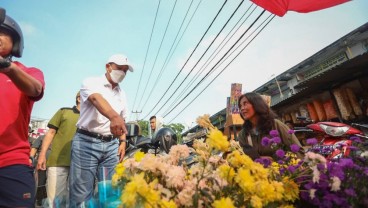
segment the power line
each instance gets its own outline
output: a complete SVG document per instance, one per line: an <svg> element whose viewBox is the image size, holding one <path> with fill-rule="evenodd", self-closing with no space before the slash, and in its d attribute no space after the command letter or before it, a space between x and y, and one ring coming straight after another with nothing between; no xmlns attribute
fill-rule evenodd
<svg viewBox="0 0 368 208"><path fill-rule="evenodd" d="M200 0L196 7L196 8L193 13L184 30L176 45L175 44L175 49L172 51L175 51L180 42L184 35L193 18L197 11L202 1L203 0ZM159 103L166 94L167 92L170 88L172 84L173 84L180 73L181 72L179 72L168 88L161 98L159 100L145 117L147 117L154 109ZM171 59L172 56L174 52L172 52L169 59ZM166 68L167 64L165 67Z"/></svg>
<svg viewBox="0 0 368 208"><path fill-rule="evenodd" d="M178 100L182 98L182 97L189 88L199 77L202 73L214 59L224 47L233 36L237 33L240 28L245 22L252 14L257 7L254 7L253 11L250 13L238 27L234 33L228 38L235 28L243 18L248 12L249 10L254 4L252 3L237 22L226 36L221 42L215 50L206 61L201 68L197 72L187 85L177 97L171 104L168 108L164 113L165 114L176 104ZM227 38L227 40L224 44L224 42ZM221 45L221 49L220 47ZM215 57L214 55L215 53Z"/></svg>
<svg viewBox="0 0 368 208"><path fill-rule="evenodd" d="M182 85L184 82L192 72L194 69L202 59L207 52L211 47L221 33L233 17L243 3L245 1L241 1L237 7L233 12L226 22L222 27L220 31L217 34L215 38L211 41L210 45L209 45L201 56L195 64L190 71L183 80L173 92L173 93L166 102L167 103L173 96L178 90ZM157 112L156 114L162 109L161 107Z"/></svg>
<svg viewBox="0 0 368 208"><path fill-rule="evenodd" d="M166 36L167 30L170 24L172 16L176 6L177 0L175 0L175 2L167 24L165 30L163 37L162 37L160 45L155 58L154 63L149 76L141 99L138 106L140 106L140 104L149 82L153 71L154 71L155 65L159 54L163 43ZM152 93L155 87L154 85L151 89L151 91L147 97L147 98L142 108L140 109L143 109L144 108Z"/></svg>
<svg viewBox="0 0 368 208"><path fill-rule="evenodd" d="M155 16L153 26L151 32L150 39L149 37L149 42L146 52L144 61L143 65L143 69L142 69L138 85L134 100L133 104L133 108L132 108L133 110L135 106L136 98L137 98L140 87L141 82L143 73L145 68L145 65L147 57L151 42L153 33L155 27L157 16L159 9L161 0L159 0L158 6L157 7Z"/></svg>
<svg viewBox="0 0 368 208"><path fill-rule="evenodd" d="M212 84L214 80L218 78L232 62L241 54L244 50L263 30L273 19L276 16L271 14L267 19L271 16L273 16L267 23L267 24L263 26L261 30L248 42L234 58L229 62L217 76L213 79L211 81L197 96L188 103L188 105L183 108L181 112L180 112L172 119L167 123L170 123L179 115L191 104L192 104L194 100L198 98L198 96L202 94L207 88L210 84ZM263 13L265 11L264 9ZM243 41L242 43L244 43Z"/></svg>
<svg viewBox="0 0 368 208"><path fill-rule="evenodd" d="M185 67L189 60L192 56L205 36L209 30L212 26L214 22L215 21L222 10L227 2L227 0L225 0L225 1L220 9L217 13L216 15L209 26L206 31L203 35L200 40L197 44L195 48L190 55L178 73L172 82L163 95L159 100L158 103L163 98L171 87L172 85L176 80L178 76L179 76L183 69ZM143 118L145 119L149 114L148 114ZM154 110L152 109L150 112L151 112ZM158 102L157 104L154 106L157 106ZM163 106L160 108L161 109Z"/></svg>
<svg viewBox="0 0 368 208"><path fill-rule="evenodd" d="M177 105L175 105L173 109L172 109L166 114L162 117L166 117L169 114L184 100L198 87L209 74L222 59L230 52L241 39L258 20L264 13L265 11L264 9L263 11L256 19L248 28L238 39L231 47L221 58L215 65L215 66L211 68L211 69L200 81L186 96L182 99L181 100Z"/></svg>

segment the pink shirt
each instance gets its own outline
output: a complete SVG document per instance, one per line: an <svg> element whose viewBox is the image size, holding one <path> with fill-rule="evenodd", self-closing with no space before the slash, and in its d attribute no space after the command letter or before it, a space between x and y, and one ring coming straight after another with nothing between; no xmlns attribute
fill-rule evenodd
<svg viewBox="0 0 368 208"><path fill-rule="evenodd" d="M30 165L29 160L30 146L28 142L28 128L32 109L34 102L40 100L43 96L43 92L39 97L33 98L27 96L18 89L9 77L2 73L0 73L0 168L16 164L21 164ZM30 67L29 68L18 62L12 62L27 73L41 82L44 88L45 85L43 73L39 69Z"/></svg>

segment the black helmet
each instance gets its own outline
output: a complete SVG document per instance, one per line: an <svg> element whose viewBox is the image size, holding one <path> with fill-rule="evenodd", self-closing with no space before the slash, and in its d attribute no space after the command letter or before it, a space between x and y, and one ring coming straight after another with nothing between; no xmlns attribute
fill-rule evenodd
<svg viewBox="0 0 368 208"><path fill-rule="evenodd" d="M126 136L129 137L139 136L141 135L141 131L140 127L137 122L127 122L126 125L127 132L128 132Z"/></svg>
<svg viewBox="0 0 368 208"><path fill-rule="evenodd" d="M159 143L161 149L165 151L167 153L169 153L171 146L176 145L177 143L177 137L175 133L172 129L165 127L166 128L161 128L156 134L154 138L152 139L152 143L155 144Z"/></svg>
<svg viewBox="0 0 368 208"><path fill-rule="evenodd" d="M4 29L9 32L12 38L13 42L13 47L11 53L12 56L21 57L22 55L23 50L24 46L23 39L23 35L20 27L15 20L14 20L10 17L6 15L4 20L5 21L1 23L0 28L3 29Z"/></svg>

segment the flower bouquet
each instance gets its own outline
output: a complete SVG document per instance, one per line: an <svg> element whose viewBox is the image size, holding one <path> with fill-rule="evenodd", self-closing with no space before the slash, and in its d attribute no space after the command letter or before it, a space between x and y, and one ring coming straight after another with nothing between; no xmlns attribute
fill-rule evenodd
<svg viewBox="0 0 368 208"><path fill-rule="evenodd" d="M312 152L306 153L304 159L299 159L295 153L299 151L298 147L293 146L286 149L280 149L272 160L265 158L254 161L244 153L236 141L231 141L210 123L208 114L197 119L197 123L208 130L208 136L202 140L195 140L192 150L184 145L173 146L168 155L155 156L151 154L137 153L131 158L117 165L116 172L112 180L112 184L121 188L121 207L294 207L302 204L321 206L327 199L329 203L325 207L364 205L364 196L368 192L358 193L358 182L355 177L366 180L361 188L367 187L368 176L367 163L355 163L351 160L344 160L330 164L322 156ZM277 140L272 137L264 145L274 145L277 149ZM194 155L195 162L188 163L189 155Z"/></svg>

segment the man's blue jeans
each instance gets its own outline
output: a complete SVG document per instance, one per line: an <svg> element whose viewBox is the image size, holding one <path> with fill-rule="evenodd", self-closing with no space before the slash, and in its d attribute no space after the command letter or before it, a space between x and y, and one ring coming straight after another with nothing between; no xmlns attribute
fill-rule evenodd
<svg viewBox="0 0 368 208"><path fill-rule="evenodd" d="M98 181L102 181L104 177L100 174L102 169L106 170L105 179L111 180L112 176L115 172L115 166L119 163L118 152L118 148L119 144L118 139L113 139L112 141L106 142L80 133L76 133L72 141L71 155L70 176L69 184L70 192L70 207L76 207L80 206L86 201L92 198L95 186L95 178L97 177Z"/></svg>

